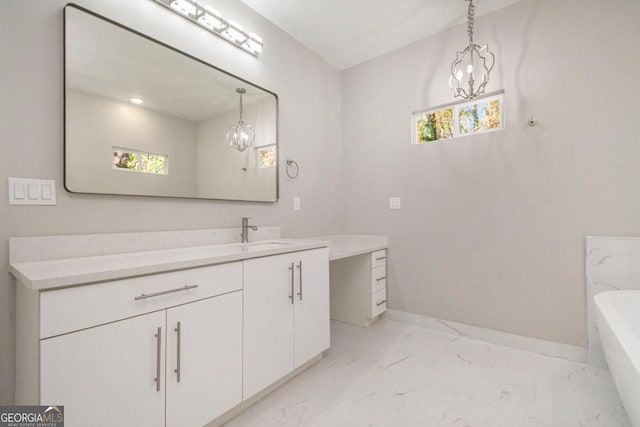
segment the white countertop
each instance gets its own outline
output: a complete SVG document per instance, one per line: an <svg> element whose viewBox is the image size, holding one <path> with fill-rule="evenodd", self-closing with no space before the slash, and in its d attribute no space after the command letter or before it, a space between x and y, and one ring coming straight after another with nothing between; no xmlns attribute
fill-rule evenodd
<svg viewBox="0 0 640 427"><path fill-rule="evenodd" d="M330 261L372 252L377 250L386 249L388 246L388 237L376 235L359 235L341 234L339 235L333 235L314 237L313 240L325 241L329 241Z"/></svg>
<svg viewBox="0 0 640 427"><path fill-rule="evenodd" d="M315 237L314 239L280 239L254 242L247 244L234 243L123 253L48 260L42 260L10 263L9 270L22 284L33 290L44 290L150 274L231 262L254 258L329 246L328 241ZM280 244L269 245L275 242Z"/></svg>

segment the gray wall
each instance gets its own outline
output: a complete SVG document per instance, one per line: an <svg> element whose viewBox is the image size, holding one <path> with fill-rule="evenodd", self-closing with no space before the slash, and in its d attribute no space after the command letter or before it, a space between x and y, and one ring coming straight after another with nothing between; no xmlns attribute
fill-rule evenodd
<svg viewBox="0 0 640 427"><path fill-rule="evenodd" d="M277 93L280 101L280 138L281 160L289 157L299 161L301 168L300 177L294 181L281 179L280 188L281 201L276 204L243 203L122 196L97 196L66 193L63 188L63 64L62 9L67 0L1 0L0 5L0 237L0 249L0 403L11 402L14 379L14 319L15 284L10 281L7 266L9 237L22 236L185 229L238 226L241 216L254 216L256 225L281 225L284 236L296 237L340 232L341 147L340 142L340 75L332 67L236 0L216 0L216 7L265 39L265 50L258 60L148 0L75 0L79 4L178 48ZM58 203L55 207L7 206L7 180L8 176L56 179ZM301 196L303 211L292 211L293 195Z"/></svg>
<svg viewBox="0 0 640 427"><path fill-rule="evenodd" d="M74 172L67 175L67 187L75 192L83 192L123 194L169 195L187 197L197 197L196 178L197 151L196 138L196 122L146 109L130 104L76 90L66 90L67 110L67 147L66 160L67 168ZM168 155L168 175L162 175L139 173L113 168L113 146L158 154Z"/></svg>
<svg viewBox="0 0 640 427"><path fill-rule="evenodd" d="M410 112L452 101L447 85L448 70L456 50L464 48L466 32L462 25L342 72L343 122L346 217L346 231L390 235L390 276L387 299L392 308L569 344L585 345L584 235L636 235L640 234L639 165L637 78L640 68L637 44L640 39L640 3L636 0L527 0L477 19L475 42L488 43L498 58L488 90L505 89L506 130L421 146L410 146ZM390 211L387 205L389 196L402 196L402 210ZM536 128L525 124L531 115L539 119Z"/></svg>

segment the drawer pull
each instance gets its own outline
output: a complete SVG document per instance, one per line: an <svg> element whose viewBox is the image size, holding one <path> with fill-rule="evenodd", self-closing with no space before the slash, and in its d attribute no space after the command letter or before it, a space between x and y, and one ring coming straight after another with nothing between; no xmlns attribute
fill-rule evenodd
<svg viewBox="0 0 640 427"><path fill-rule="evenodd" d="M300 284L298 295L301 302L303 300L302 289L303 284L302 277L302 261L299 261L297 267L299 270L299 286Z"/></svg>
<svg viewBox="0 0 640 427"><path fill-rule="evenodd" d="M385 260L386 258L386 256L381 256L383 257L376 257L377 262L378 261Z"/></svg>
<svg viewBox="0 0 640 427"><path fill-rule="evenodd" d="M386 298L385 300L383 300L380 302L376 303L377 306L380 306L386 303L387 302Z"/></svg>
<svg viewBox="0 0 640 427"><path fill-rule="evenodd" d="M156 389L159 393L161 390L161 363L162 337L161 339L162 328L158 326L156 336L157 340L157 344L156 365L156 378L153 379L156 383Z"/></svg>
<svg viewBox="0 0 640 427"><path fill-rule="evenodd" d="M294 264L293 261L290 265L289 269L291 273L291 278L290 276L291 283L291 292L289 298L291 302L291 304L294 304Z"/></svg>
<svg viewBox="0 0 640 427"><path fill-rule="evenodd" d="M386 276L383 276L379 278L376 278L376 282L377 280L378 282L386 279Z"/></svg>
<svg viewBox="0 0 640 427"><path fill-rule="evenodd" d="M178 333L177 334L177 367L174 371L177 375L177 382L179 383L181 380L181 322L179 321L178 320L176 328L173 330Z"/></svg>
<svg viewBox="0 0 640 427"><path fill-rule="evenodd" d="M154 297L168 294L187 290L193 289L198 287L200 285L186 285L186 286L174 289L147 294L142 294L133 298L135 301Z"/></svg>

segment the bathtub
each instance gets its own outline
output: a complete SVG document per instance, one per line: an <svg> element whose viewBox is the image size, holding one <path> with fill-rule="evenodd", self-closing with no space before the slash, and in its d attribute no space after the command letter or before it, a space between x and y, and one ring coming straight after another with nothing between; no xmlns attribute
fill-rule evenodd
<svg viewBox="0 0 640 427"><path fill-rule="evenodd" d="M630 290L628 291L614 291L599 293L594 297L599 333L611 374L618 390L630 421L634 427L640 427L640 290Z"/></svg>

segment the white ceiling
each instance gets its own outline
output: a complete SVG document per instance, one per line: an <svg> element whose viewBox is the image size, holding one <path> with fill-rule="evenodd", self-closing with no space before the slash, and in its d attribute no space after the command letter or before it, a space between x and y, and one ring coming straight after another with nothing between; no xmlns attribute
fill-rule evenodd
<svg viewBox="0 0 640 427"><path fill-rule="evenodd" d="M131 96L144 99L144 108L171 115L196 122L210 118L224 112L237 109L240 101L235 88L240 87L245 89L244 104L248 104L272 95L258 88L183 55L86 13L71 8L66 11L65 70L66 88L101 96L128 103Z"/></svg>
<svg viewBox="0 0 640 427"><path fill-rule="evenodd" d="M265 17L307 47L322 57L339 70L345 69L383 54L407 45L465 21L468 4L467 0L240 0ZM522 0L476 0L476 17L507 6ZM268 46L268 40L265 40L265 50Z"/></svg>

